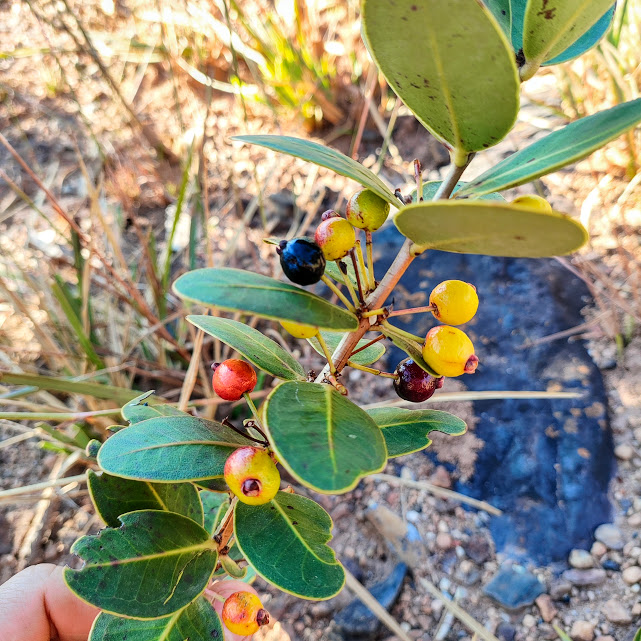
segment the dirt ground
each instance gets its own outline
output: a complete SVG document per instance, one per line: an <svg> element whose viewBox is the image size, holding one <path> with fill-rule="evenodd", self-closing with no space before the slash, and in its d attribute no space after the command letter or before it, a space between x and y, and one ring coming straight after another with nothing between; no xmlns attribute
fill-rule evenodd
<svg viewBox="0 0 641 641"><path fill-rule="evenodd" d="M641 545L636 541L641 523L641 357L640 250L641 215L639 186L627 191L625 142L618 142L568 170L543 179L542 186L555 208L580 217L591 233L590 245L568 265L589 281L596 303L585 310L586 326L567 329L588 339L592 356L602 369L609 396L611 421L619 464L611 489L617 525L625 542L622 550L592 548L593 564L608 567L606 581L595 587L560 587L550 568L531 568L558 597L551 602L509 613L482 594L481 587L505 560L494 552L484 511L467 511L456 501L380 479L367 480L345 497L319 496L297 487L321 503L335 522L333 546L341 560L367 587L386 576L399 559L389 547L390 532L412 526L423 540L409 547L416 564L391 612L413 640L472 641L472 632L448 615L441 600L426 592L424 578L452 597L502 641L556 640L555 624L580 641L581 624L587 639L631 641L641 617L639 582L626 583L622 570L641 564ZM75 45L63 29L37 22L26 4L14 0L0 4L0 40L4 49L56 47L61 67L50 55L0 58L0 129L87 230L95 222L79 158L94 184L101 184L108 214L123 222L120 239L126 258L135 257L137 240L132 221L162 237L182 172L170 162L160 162L88 55L64 52ZM303 234L318 210L341 205L354 188L347 180L293 159L230 143L231 135L245 133L305 133L299 118L276 116L265 103L247 102L244 110L237 98L221 91L211 92L176 67L172 76L165 65L137 63L125 68L122 53L109 58L127 100L132 100L141 120L155 129L178 156L184 156L192 140L201 144L207 163L212 250L217 259L272 274L276 264L273 252L261 240L267 235L284 235L297 228ZM68 550L77 537L101 528L83 484L71 484L20 498L0 497L0 584L25 566L43 561L73 565L78 562ZM0 276L16 256L27 272L37 270L40 263L69 274L69 250L52 240L49 225L21 202L0 174ZM3 490L84 472L83 463L43 449L37 437L2 445L24 433L13 422L0 420L0 483ZM256 583L276 623L260 633L264 639L339 639L332 618L353 597L347 590L330 602L306 603ZM45 320L35 300L24 299L25 309L0 294L0 367L13 370L49 369L35 326ZM467 419L471 431L454 445L438 433L433 440L440 461L460 465L454 477L421 454L400 458L385 471L407 480L425 480L448 488L459 474L473 474L474 452L483 445L474 437L472 407L464 403L454 407L438 405ZM422 159L428 179L437 179L446 160L441 149L403 110L380 174L393 185L408 181L414 156ZM560 121L539 103L560 107L554 76L549 74L528 85L528 107L505 145L479 157L472 170L479 173L511 148L516 150ZM339 74L336 95L348 125L327 125L313 134L348 153L354 132L363 107L363 88ZM111 15L92 3L71 5L100 41L102 54L121 23L130 27L130 9L119 2ZM388 381L351 372L348 381L353 399L365 404L396 398ZM0 146L0 167L42 208L50 212L39 191ZM382 140L374 122L369 121L358 154L365 166L374 166ZM228 79L232 62L214 39L208 64L212 76ZM86 408L78 399L41 394L39 401ZM319 368L315 352L296 343L305 366ZM612 599L622 605L624 616L613 622ZM176 93L183 121L194 126L182 129L175 111ZM181 384L172 379L165 386L169 397ZM448 380L444 392L461 390L461 384ZM188 243L182 229L176 241L182 250ZM250 203L260 195L262 215ZM197 261L204 264L206 248L200 247ZM19 408L2 399L2 410ZM345 40L358 38L346 26ZM394 639L383 629L381 639Z"/></svg>

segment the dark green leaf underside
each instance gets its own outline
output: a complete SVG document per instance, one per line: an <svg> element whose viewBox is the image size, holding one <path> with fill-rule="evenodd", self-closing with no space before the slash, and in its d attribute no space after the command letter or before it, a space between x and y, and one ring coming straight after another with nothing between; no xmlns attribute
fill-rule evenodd
<svg viewBox="0 0 641 641"><path fill-rule="evenodd" d="M359 322L354 315L305 290L269 277L243 270L230 268L205 268L191 271L181 276L174 284L174 290L182 298L221 309L232 311L240 311L267 318L290 321L316 326L323 329L349 331L356 329Z"/></svg>
<svg viewBox="0 0 641 641"><path fill-rule="evenodd" d="M213 548L207 531L187 517L162 511L142 511L125 514L121 518L122 526L117 529L107 528L95 536L86 536L76 541L71 550L86 562L80 570L65 569L65 579L70 588L83 599L106 612L144 619L165 616L185 607L203 592L216 565L217 553Z"/></svg>
<svg viewBox="0 0 641 641"><path fill-rule="evenodd" d="M323 493L343 493L352 489L364 475L381 470L385 464L387 453L383 437L380 430L366 412L328 385L311 383L288 382L280 385L271 393L266 402L264 412L272 446L281 464L302 483Z"/></svg>
<svg viewBox="0 0 641 641"><path fill-rule="evenodd" d="M464 434L467 428L465 422L457 417L446 412L434 410L414 410L399 408L373 408L367 412L382 430L385 438L390 458L409 454L426 448L432 443L429 434L433 431L437 431L454 436Z"/></svg>
<svg viewBox="0 0 641 641"><path fill-rule="evenodd" d="M641 98L578 120L552 133L522 150L513 154L472 181L460 191L460 195L477 196L514 187L531 181L544 175L549 174L586 157L610 141L615 139L641 121Z"/></svg>
<svg viewBox="0 0 641 641"><path fill-rule="evenodd" d="M301 365L286 351L277 343L264 335L259 331L243 323L229 319L202 315L187 316L187 320L210 335L228 345L238 352L246 359L260 369L275 377L287 380L305 380L305 374Z"/></svg>
<svg viewBox="0 0 641 641"><path fill-rule="evenodd" d="M331 538L332 523L328 514L314 501L294 494L279 492L273 500L261 506L251 506L240 503L236 505L234 521L236 540L244 556L260 576L282 590L302 598L318 600L331 598L342 589L344 581L344 570L335 557L333 550L326 545Z"/></svg>
<svg viewBox="0 0 641 641"><path fill-rule="evenodd" d="M225 462L233 450L252 443L227 426L204 419L189 416L185 417L164 417L145 420L118 432L106 441L101 448L98 457L98 462L102 469L112 475L135 479L162 482L188 481L213 478L222 476Z"/></svg>
<svg viewBox="0 0 641 641"><path fill-rule="evenodd" d="M565 255L577 251L587 240L587 232L578 222L561 213L544 213L520 206L484 201L449 200L410 205L399 212L394 221L400 232L415 243L425 248L460 253L513 257L541 257Z"/></svg>
<svg viewBox="0 0 641 641"><path fill-rule="evenodd" d="M93 625L90 636L88 641L186 641L223 641L223 628L219 617L209 602L203 597L198 597L193 603L176 613L159 619L149 620L141 620L117 617L103 612L99 614Z"/></svg>
<svg viewBox="0 0 641 641"><path fill-rule="evenodd" d="M203 526L203 508L196 488L190 483L151 483L144 481L136 481L113 476L106 473L97 474L92 470L88 470L88 488L94 505L98 514L109 527L120 527L119 517L128 512L143 510L163 510L183 515Z"/></svg>
<svg viewBox="0 0 641 641"><path fill-rule="evenodd" d="M375 192L382 198L394 206L398 206L398 201L383 181L372 172L356 161L333 149L310 141L293 137L272 135L244 135L235 137L231 139L261 146L272 150L294 156L332 170L340 175L350 178Z"/></svg>

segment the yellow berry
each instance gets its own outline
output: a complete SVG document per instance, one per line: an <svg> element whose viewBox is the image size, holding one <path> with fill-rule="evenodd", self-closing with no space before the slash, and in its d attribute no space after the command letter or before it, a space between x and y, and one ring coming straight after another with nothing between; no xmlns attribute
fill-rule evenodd
<svg viewBox="0 0 641 641"><path fill-rule="evenodd" d="M281 325L288 333L297 338L304 339L311 338L317 335L318 331L318 328L313 326L287 321L281 321Z"/></svg>
<svg viewBox="0 0 641 641"><path fill-rule="evenodd" d="M355 231L351 224L345 219L338 217L332 217L321 222L316 231L315 236L315 242L321 248L326 260L330 261L339 260L345 257L355 245L356 241Z"/></svg>
<svg viewBox="0 0 641 641"><path fill-rule="evenodd" d="M262 505L272 500L279 490L280 484L280 475L275 464L266 450L249 446L237 449L227 458L224 468L224 478L229 488L238 498L241 502L251 505Z"/></svg>
<svg viewBox="0 0 641 641"><path fill-rule="evenodd" d="M551 206L547 200L537 195L524 195L518 197L512 201L512 204L528 207L533 210L548 213L553 211Z"/></svg>
<svg viewBox="0 0 641 641"><path fill-rule="evenodd" d="M366 231L373 232L377 230L385 223L390 211L390 204L385 201L372 191L367 189L362 189L352 195L347 205L346 212L347 219L353 226Z"/></svg>
<svg viewBox="0 0 641 641"><path fill-rule="evenodd" d="M449 280L441 283L434 288L430 295L429 304L435 307L433 314L440 321L449 325L461 325L472 319L477 312L479 301L476 289L473 285L459 280Z"/></svg>
<svg viewBox="0 0 641 641"><path fill-rule="evenodd" d="M253 635L259 630L260 626L265 625L269 622L269 615L263 608L260 600L255 594L245 591L240 591L232 594L224 602L221 615L223 623L231 633L244 637Z"/></svg>
<svg viewBox="0 0 641 641"><path fill-rule="evenodd" d="M427 334L422 353L424 360L439 376L456 377L466 373L474 373L478 364L478 359L474 354L474 347L468 336L460 330L454 327L442 325L432 328Z"/></svg>

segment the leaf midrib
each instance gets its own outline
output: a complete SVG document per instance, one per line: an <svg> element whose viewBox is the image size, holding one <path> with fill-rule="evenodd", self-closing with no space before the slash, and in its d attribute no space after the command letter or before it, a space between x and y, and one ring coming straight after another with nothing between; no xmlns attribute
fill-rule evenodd
<svg viewBox="0 0 641 641"><path fill-rule="evenodd" d="M189 553L190 552L205 551L209 550L215 552L210 539L208 539L200 544L174 550L156 553L125 559L118 559L115 561L110 561L99 563L86 563L79 571L83 571L88 569L119 566L137 562L144 562L161 558L167 558Z"/></svg>

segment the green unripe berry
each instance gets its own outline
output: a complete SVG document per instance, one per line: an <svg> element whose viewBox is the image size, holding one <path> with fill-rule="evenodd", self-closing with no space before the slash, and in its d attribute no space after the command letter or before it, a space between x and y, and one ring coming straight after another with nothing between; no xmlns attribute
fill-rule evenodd
<svg viewBox="0 0 641 641"><path fill-rule="evenodd" d="M346 214L347 220L355 227L369 232L373 232L377 230L385 223L390 211L390 204L385 201L372 191L367 189L362 189L353 194L349 200L347 205Z"/></svg>
<svg viewBox="0 0 641 641"><path fill-rule="evenodd" d="M355 231L351 224L345 219L338 217L330 217L322 222L318 227L315 234L315 242L321 249L327 261L332 261L339 260L345 257L355 245L356 241Z"/></svg>

